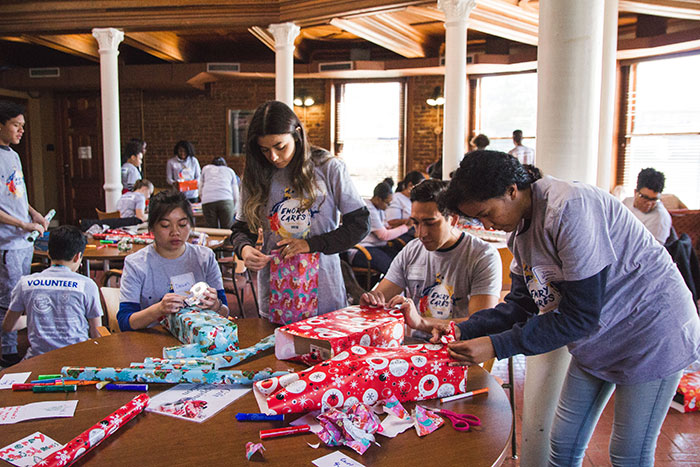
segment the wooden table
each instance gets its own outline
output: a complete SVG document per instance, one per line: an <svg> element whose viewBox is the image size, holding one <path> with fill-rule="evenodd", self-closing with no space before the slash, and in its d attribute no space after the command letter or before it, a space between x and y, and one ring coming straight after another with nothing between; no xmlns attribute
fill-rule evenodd
<svg viewBox="0 0 700 467"><path fill-rule="evenodd" d="M265 462L271 465L311 465L311 461L337 449L367 466L423 466L430 463L442 466L467 465L471 467L501 465L509 445L511 429L511 409L506 395L495 379L479 366L469 368L467 390L489 387L489 393L442 405L454 411L475 414L482 420L483 426L464 433L455 431L448 422L437 431L421 439L413 429L394 438L376 437L381 447L372 445L362 457L347 447L329 448L321 443L321 448L313 449L306 444L321 442L315 434L306 434L265 440ZM245 465L245 445L247 441L259 442L259 430L283 426L283 422L236 422L236 412L259 412L252 392L242 397L205 422L197 423L145 412L127 424L80 460L81 464L105 466ZM163 346L174 345L177 340L161 327L144 331L122 333L88 341L56 350L20 363L1 373L31 371L30 381L40 374L58 373L62 366L127 366L148 356L161 356ZM38 420L2 426L0 430L0 448L39 430L62 444L67 442L127 402L139 393L97 390L91 386L79 388L78 393L60 394L36 394L29 392L0 391L3 407L48 400L80 400L74 417ZM251 318L238 320L241 347L250 346L273 331L274 327L265 320ZM235 367L239 369L257 369L269 367L279 371L289 368L302 369L300 365L276 360L272 349ZM149 395L153 396L171 386L149 384ZM421 403L426 406L439 406L437 399ZM415 404L406 402L405 407L410 410Z"/></svg>

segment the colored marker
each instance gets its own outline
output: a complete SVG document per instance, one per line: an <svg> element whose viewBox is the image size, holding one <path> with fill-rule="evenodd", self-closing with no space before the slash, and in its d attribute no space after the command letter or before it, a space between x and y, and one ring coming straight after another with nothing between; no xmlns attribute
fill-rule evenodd
<svg viewBox="0 0 700 467"><path fill-rule="evenodd" d="M115 244L118 242L114 240L100 240L100 243L103 244Z"/></svg>
<svg viewBox="0 0 700 467"><path fill-rule="evenodd" d="M31 388L34 393L52 392L77 392L77 385L35 385Z"/></svg>
<svg viewBox="0 0 700 467"><path fill-rule="evenodd" d="M35 384L51 384L62 381L62 377L56 377L58 378L41 379L30 381L30 383Z"/></svg>
<svg viewBox="0 0 700 467"><path fill-rule="evenodd" d="M261 413L237 413L235 417L237 421L284 421L284 414L274 415L269 415Z"/></svg>
<svg viewBox="0 0 700 467"><path fill-rule="evenodd" d="M119 384L109 383L104 386L104 389L108 390L129 391L148 391L148 384Z"/></svg>
<svg viewBox="0 0 700 467"><path fill-rule="evenodd" d="M99 381L101 382L97 382L96 385L97 389L100 390L106 386L108 384L110 384L110 381Z"/></svg>
<svg viewBox="0 0 700 467"><path fill-rule="evenodd" d="M444 403L465 398L488 392L488 388L482 388L476 390L443 398L440 399L440 403Z"/></svg>
<svg viewBox="0 0 700 467"><path fill-rule="evenodd" d="M40 375L37 377L39 381L40 380L45 380L50 379L54 380L63 378L61 374L48 374L46 375Z"/></svg>
<svg viewBox="0 0 700 467"><path fill-rule="evenodd" d="M259 434L260 439L264 439L276 437L286 436L295 434L306 433L310 431L310 425L300 425L298 426L292 426L276 429L265 430L261 430Z"/></svg>
<svg viewBox="0 0 700 467"><path fill-rule="evenodd" d="M15 391L31 391L34 386L34 384L28 383L14 383L16 384L12 384L12 390Z"/></svg>

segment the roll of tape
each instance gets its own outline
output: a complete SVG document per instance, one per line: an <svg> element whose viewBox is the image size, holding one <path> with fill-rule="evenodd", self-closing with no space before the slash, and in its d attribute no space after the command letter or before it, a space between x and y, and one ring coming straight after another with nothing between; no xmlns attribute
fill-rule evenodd
<svg viewBox="0 0 700 467"><path fill-rule="evenodd" d="M205 292L208 288L208 284L204 282L199 282L194 284L190 290L190 296L184 301L190 306L194 306L199 304Z"/></svg>

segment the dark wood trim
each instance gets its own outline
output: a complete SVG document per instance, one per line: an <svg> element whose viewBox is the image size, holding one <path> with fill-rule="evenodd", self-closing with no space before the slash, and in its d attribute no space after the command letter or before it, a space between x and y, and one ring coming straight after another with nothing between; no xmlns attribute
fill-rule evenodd
<svg viewBox="0 0 700 467"><path fill-rule="evenodd" d="M629 89L630 81L630 65L625 65L620 67L619 80L619 96L617 110L617 134L616 157L614 158L616 162L615 173L615 185L622 185L624 182L624 174L626 139L626 133Z"/></svg>

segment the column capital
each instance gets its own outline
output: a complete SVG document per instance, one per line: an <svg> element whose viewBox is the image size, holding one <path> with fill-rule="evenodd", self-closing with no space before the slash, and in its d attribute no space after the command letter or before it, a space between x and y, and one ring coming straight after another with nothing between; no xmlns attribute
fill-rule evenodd
<svg viewBox="0 0 700 467"><path fill-rule="evenodd" d="M289 46L293 46L295 38L300 34L300 27L290 21L285 23L281 23L271 24L268 28L275 40L275 49Z"/></svg>
<svg viewBox="0 0 700 467"><path fill-rule="evenodd" d="M118 45L123 41L124 37L123 31L113 28L92 28L92 34L98 42L100 54L101 52L118 51Z"/></svg>
<svg viewBox="0 0 700 467"><path fill-rule="evenodd" d="M451 22L466 21L471 11L476 4L476 0L438 0L438 8L445 13L445 24L451 23Z"/></svg>

